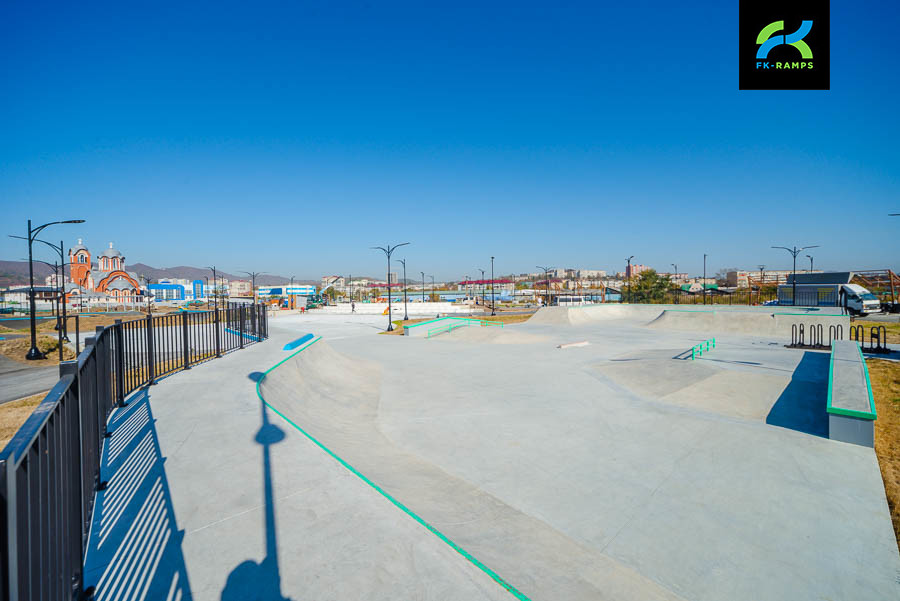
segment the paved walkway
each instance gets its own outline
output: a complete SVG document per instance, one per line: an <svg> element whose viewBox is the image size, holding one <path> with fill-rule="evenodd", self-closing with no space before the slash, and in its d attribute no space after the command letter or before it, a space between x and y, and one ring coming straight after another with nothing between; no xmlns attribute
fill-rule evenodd
<svg viewBox="0 0 900 601"><path fill-rule="evenodd" d="M41 367L35 367L15 361L4 356L0 355L0 404L8 402L50 390L59 378L59 368L55 366Z"/></svg>

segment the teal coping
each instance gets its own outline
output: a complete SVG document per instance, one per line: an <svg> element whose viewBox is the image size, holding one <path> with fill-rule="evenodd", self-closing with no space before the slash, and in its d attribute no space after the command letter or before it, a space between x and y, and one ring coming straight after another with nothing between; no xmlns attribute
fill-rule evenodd
<svg viewBox="0 0 900 601"><path fill-rule="evenodd" d="M877 414L872 391L871 386L869 373L867 367L859 342L855 342L857 347L865 376L868 396L870 407L870 412L864 412L832 406L832 385L833 377L834 349L832 349L830 360L828 381L827 404L826 410L828 413L870 420L877 420Z"/></svg>
<svg viewBox="0 0 900 601"><path fill-rule="evenodd" d="M327 447L322 443L268 403L261 394L260 387L261 382L269 373L322 339L320 335L298 350L265 371L256 383L256 392L258 397L265 406L281 417L303 435L357 477L422 526L431 532L520 601L531 601L529 597L507 582L498 574L422 518Z"/></svg>

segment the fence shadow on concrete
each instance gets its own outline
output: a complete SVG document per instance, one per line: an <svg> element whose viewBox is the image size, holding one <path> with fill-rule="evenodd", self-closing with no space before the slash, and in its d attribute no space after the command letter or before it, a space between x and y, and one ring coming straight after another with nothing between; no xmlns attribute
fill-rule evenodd
<svg viewBox="0 0 900 601"><path fill-rule="evenodd" d="M830 357L828 353L806 351L795 369L789 383L772 407L766 419L767 424L790 429L812 435L824 437L828 437L828 416L826 411L829 361Z"/></svg>
<svg viewBox="0 0 900 601"><path fill-rule="evenodd" d="M192 598L187 571L181 547L184 532L178 530L148 394L143 388L130 398L126 407L118 409L109 417L109 436L104 443L100 475L106 486L97 496L85 560L85 587L94 587L94 600L99 601L143 601L147 600L184 601Z"/></svg>
<svg viewBox="0 0 900 601"><path fill-rule="evenodd" d="M271 463L271 446L284 440L285 434L283 430L269 421L267 408L260 398L261 426L255 436L256 442L262 446L262 481L264 497L265 541L265 556L259 563L250 558L242 562L229 573L225 586L221 594L221 601L245 601L249 599L264 599L268 601L290 601L282 595L280 569L278 557L274 491ZM265 374L253 372L247 376L256 383Z"/></svg>

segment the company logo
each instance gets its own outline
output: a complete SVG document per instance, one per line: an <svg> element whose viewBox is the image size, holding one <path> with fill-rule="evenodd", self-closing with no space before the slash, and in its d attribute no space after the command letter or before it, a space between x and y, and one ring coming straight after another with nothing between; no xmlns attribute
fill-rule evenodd
<svg viewBox="0 0 900 601"><path fill-rule="evenodd" d="M756 89L830 89L829 0L740 0L740 23L739 58L740 90Z"/></svg>
<svg viewBox="0 0 900 601"><path fill-rule="evenodd" d="M802 40L812 29L813 21L809 20L803 20L799 29L793 33L788 35L773 35L784 30L784 21L776 21L768 25L762 29L757 37L756 43L760 45L756 57L758 59L766 59L771 49L779 45L786 44L796 48L800 51L802 59L812 59L813 55L810 47Z"/></svg>
<svg viewBox="0 0 900 601"><path fill-rule="evenodd" d="M774 35L784 30L784 21L774 21L762 29L757 37L756 42L759 46L756 56L756 69L810 69L815 68L812 61L813 53L809 46L803 39L811 31L813 23L811 20L804 20L795 32L787 35L783 34ZM778 61L771 63L766 60L771 50L782 45L787 45L796 48L800 53L801 61Z"/></svg>

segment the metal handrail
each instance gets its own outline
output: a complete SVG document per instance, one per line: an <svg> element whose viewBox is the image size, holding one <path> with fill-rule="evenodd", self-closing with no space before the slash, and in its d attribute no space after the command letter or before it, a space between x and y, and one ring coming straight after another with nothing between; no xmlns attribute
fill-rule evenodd
<svg viewBox="0 0 900 601"><path fill-rule="evenodd" d="M244 346L246 337L223 335L222 328L229 326L260 340L268 337L267 316L263 305L239 306L210 312L162 315L98 328L74 361L60 362L60 378L0 454L0 601L24 601L32 599L79 599L85 594L83 564L96 492L106 487L100 479L100 465L108 418L132 391L153 383L155 379Z"/></svg>
<svg viewBox="0 0 900 601"><path fill-rule="evenodd" d="M704 345L705 345L707 353L710 349L710 344L713 349L716 347L716 342L715 338L711 338L691 347L691 360L693 360L698 356L702 356L704 352Z"/></svg>

